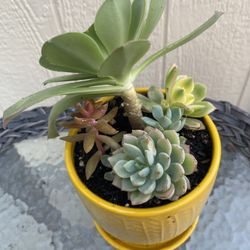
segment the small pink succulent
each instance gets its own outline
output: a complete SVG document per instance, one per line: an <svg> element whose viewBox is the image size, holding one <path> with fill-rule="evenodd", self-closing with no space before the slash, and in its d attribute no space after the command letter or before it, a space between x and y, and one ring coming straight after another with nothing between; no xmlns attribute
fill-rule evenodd
<svg viewBox="0 0 250 250"><path fill-rule="evenodd" d="M83 141L83 148L86 153L90 152L94 145L95 144L100 152L104 153L104 149L102 144L109 140L106 135L114 135L119 132L110 125L115 120L113 120L117 113L118 109L116 106L107 113L108 108L108 104L96 103L92 100L88 100L81 104L79 103L75 105L76 111L70 114L74 119L71 121L65 121L60 123L60 125L66 128L74 128L85 129L85 132L72 136L61 137L62 140L73 142L79 141Z"/></svg>

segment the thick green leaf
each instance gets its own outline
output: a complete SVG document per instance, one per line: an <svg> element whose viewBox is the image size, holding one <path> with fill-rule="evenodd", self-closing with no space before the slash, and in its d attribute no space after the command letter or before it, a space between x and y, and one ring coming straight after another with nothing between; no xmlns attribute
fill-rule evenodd
<svg viewBox="0 0 250 250"><path fill-rule="evenodd" d="M147 39L153 31L155 28L160 19L165 8L166 4L168 0L151 0L151 1L148 14L145 25L142 32L140 36L141 39Z"/></svg>
<svg viewBox="0 0 250 250"><path fill-rule="evenodd" d="M152 108L155 103L154 103L148 98L143 95L137 93L137 96L144 110L145 109L147 111L151 112L152 110Z"/></svg>
<svg viewBox="0 0 250 250"><path fill-rule="evenodd" d="M86 98L91 98L103 96L108 95L114 95L121 94L127 87L115 86L109 86L114 85L114 81L107 78L101 78L103 79L92 80L81 82L66 84L49 88L38 92L31 95L27 97L23 98L5 110L4 115L4 127L6 127L9 121L27 108L31 106L44 100L54 96L69 95L78 95L82 94ZM96 85L110 85L108 86L94 86Z"/></svg>
<svg viewBox="0 0 250 250"><path fill-rule="evenodd" d="M95 41L98 45L104 56L105 58L108 54L107 50L101 41L96 33L95 28L93 23L86 32L83 32L88 35L93 39L95 40Z"/></svg>
<svg viewBox="0 0 250 250"><path fill-rule="evenodd" d="M146 40L140 40L136 41L131 41L127 43L123 46L113 51L110 56L106 59L102 65L98 74L99 77L108 76L114 77L115 78L120 81L123 81L129 74L132 68L146 53L149 50L150 46L150 42Z"/></svg>
<svg viewBox="0 0 250 250"><path fill-rule="evenodd" d="M192 93L194 97L196 102L198 101L202 101L206 96L207 91L207 87L204 84L200 83L195 83L194 89L193 89Z"/></svg>
<svg viewBox="0 0 250 250"><path fill-rule="evenodd" d="M128 41L129 30L131 17L131 5L130 0L106 0L100 8L97 13L94 25L96 33L102 42L106 49L110 52L117 48L121 46Z"/></svg>
<svg viewBox="0 0 250 250"><path fill-rule="evenodd" d="M212 103L205 101L200 101L202 102L197 102L190 106L191 111L186 111L185 114L191 117L193 117L198 118L203 117L208 114L212 112L216 109Z"/></svg>
<svg viewBox="0 0 250 250"><path fill-rule="evenodd" d="M176 80L178 74L178 70L176 65L174 65L170 67L167 73L165 81L165 91L168 98L169 95L170 90L171 92L172 87L174 84Z"/></svg>
<svg viewBox="0 0 250 250"><path fill-rule="evenodd" d="M68 81L72 81L83 80L96 78L97 76L92 74L84 73L79 73L81 74L76 74L61 76L52 78L47 80L42 83L45 85L49 84L47 83L63 82Z"/></svg>
<svg viewBox="0 0 250 250"><path fill-rule="evenodd" d="M102 54L100 49L95 41L89 36L83 33L69 32L55 37L48 41L43 45L42 52L42 56L40 60L40 64L44 67L52 70L70 72L74 72L95 74L99 70L100 66L104 60L104 56Z"/></svg>
<svg viewBox="0 0 250 250"><path fill-rule="evenodd" d="M56 128L56 120L58 116L62 113L68 108L74 105L84 99L82 95L73 95L71 96L67 96L65 97L55 104L51 110L49 117L48 124L48 138L54 138L58 136L59 135Z"/></svg>
<svg viewBox="0 0 250 250"><path fill-rule="evenodd" d="M132 5L132 12L130 28L129 33L129 40L138 39L141 33L142 28L144 23L146 11L146 0L135 0Z"/></svg>

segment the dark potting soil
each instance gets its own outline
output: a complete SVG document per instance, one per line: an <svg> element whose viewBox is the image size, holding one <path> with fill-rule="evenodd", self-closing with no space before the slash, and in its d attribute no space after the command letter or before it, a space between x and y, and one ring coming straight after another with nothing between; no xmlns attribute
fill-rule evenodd
<svg viewBox="0 0 250 250"><path fill-rule="evenodd" d="M146 208L155 207L167 204L173 202L168 200L161 200L157 198L153 198L147 202L143 204L135 206L132 206L130 202L127 198L127 193L122 191L114 186L113 186L111 182L104 179L104 173L111 170L104 166L103 166L101 162L98 164L97 168L94 173L89 180L86 180L85 173L85 167L88 160L91 156L96 150L95 146L90 153L85 154L83 150L83 146L82 142L78 142L75 146L74 157L75 167L78 175L83 183L94 193L105 200L117 205L133 207L140 208ZM212 152L212 144L211 139L207 130L197 131L192 131L184 129L179 133L187 139L187 143L190 147L190 152L194 155L198 162L198 171L188 176L191 185L191 189L186 194L194 189L202 180L205 176L209 168L211 160ZM131 132L131 128L129 123L127 117L124 117L124 110L121 98L114 98L109 104L109 110L116 106L120 107L118 113L115 119L116 123L113 125L117 130Z"/></svg>

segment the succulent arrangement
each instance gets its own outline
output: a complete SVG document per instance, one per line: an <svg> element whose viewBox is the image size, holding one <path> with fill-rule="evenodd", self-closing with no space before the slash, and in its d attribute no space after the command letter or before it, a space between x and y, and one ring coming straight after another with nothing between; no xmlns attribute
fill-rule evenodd
<svg viewBox="0 0 250 250"><path fill-rule="evenodd" d="M22 99L7 109L4 113L4 127L16 116L25 109L48 98L55 96L64 96L61 100L54 105L51 111L48 123L48 138L58 137L57 127L57 117L68 108L75 106L75 111L70 114L71 119L58 124L67 128L78 128L80 132L74 136L66 136L61 139L72 142L83 141L83 147L86 154L93 153L89 159L86 168L86 179L90 178L101 160L104 165L113 169L105 174L105 178L112 181L113 185L129 193L128 197L134 205L141 204L153 198L176 200L186 192L190 185L187 175L191 174L196 170L197 162L186 146L185 141L178 133L184 127L194 130L206 128L199 118L212 112L214 108L212 104L204 100L206 93L206 87L202 84L194 82L189 76L178 76L178 71L175 65L169 69L166 75L165 91L152 86L145 96L136 93L134 82L137 76L156 60L200 35L217 21L223 13L217 12L203 24L189 34L157 51L143 60L151 45L149 38L161 17L168 0L105 0L97 13L93 24L84 32L71 32L59 35L49 40L43 45L39 64L49 70L70 73L66 75L52 78L45 81L44 86L53 83L57 84ZM113 127L116 121L118 107L109 108L109 104L101 99L97 99L106 96L118 96L122 98L126 116L133 131L129 134L125 131L119 131Z"/></svg>
<svg viewBox="0 0 250 250"><path fill-rule="evenodd" d="M179 135L173 130L169 130L162 132L156 128L146 127L145 130L133 130L131 134L124 134L121 148L113 152L112 156L107 157L102 161L107 167L111 167L112 171L106 173L105 178L112 181L113 185L124 191L128 192L128 196L131 201L132 205L137 205L146 202L155 196L160 199L164 199L175 200L185 193L190 186L189 179L185 176L191 174L196 170L197 162L195 158L191 154L187 153L181 144L179 139Z"/></svg>

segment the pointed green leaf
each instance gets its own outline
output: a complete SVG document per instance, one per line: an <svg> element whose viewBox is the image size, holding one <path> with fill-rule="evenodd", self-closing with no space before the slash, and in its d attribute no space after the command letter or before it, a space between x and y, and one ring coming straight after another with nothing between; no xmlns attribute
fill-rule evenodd
<svg viewBox="0 0 250 250"><path fill-rule="evenodd" d="M137 137L131 134L125 134L123 137L123 142L122 140L123 145L125 143L131 144L137 146L138 146L138 141Z"/></svg>
<svg viewBox="0 0 250 250"><path fill-rule="evenodd" d="M132 175L131 174L130 179L133 185L138 187L139 186L143 185L145 183L146 179L146 177L141 176L137 173L136 173Z"/></svg>
<svg viewBox="0 0 250 250"><path fill-rule="evenodd" d="M185 156L185 152L183 148L181 146L177 145L173 144L175 145L172 145L171 160L172 163L178 163L182 164L184 162Z"/></svg>
<svg viewBox="0 0 250 250"><path fill-rule="evenodd" d="M40 62L42 66L49 69L58 71L86 73L92 74L96 74L104 60L104 58L98 46L94 40L90 37L84 33L70 32L55 37L45 43L42 48L42 56Z"/></svg>
<svg viewBox="0 0 250 250"><path fill-rule="evenodd" d="M151 167L150 179L155 180L157 180L161 178L164 172L163 167L160 163L157 163L157 164Z"/></svg>
<svg viewBox="0 0 250 250"><path fill-rule="evenodd" d="M137 0L132 2L132 12L130 28L129 33L129 40L133 40L138 39L141 33L142 28L144 23L144 20L146 12L146 0Z"/></svg>
<svg viewBox="0 0 250 250"><path fill-rule="evenodd" d="M176 181L180 180L185 173L185 172L182 165L178 163L171 163L170 167L168 168L167 173L171 178L172 182L176 182Z"/></svg>
<svg viewBox="0 0 250 250"><path fill-rule="evenodd" d="M131 174L125 170L124 165L126 162L125 160L121 160L119 161L114 165L113 169L116 174L117 175L122 178L129 178Z"/></svg>
<svg viewBox="0 0 250 250"><path fill-rule="evenodd" d="M157 121L151 118L147 117L142 117L143 122L147 125L149 126L156 127L158 123Z"/></svg>
<svg viewBox="0 0 250 250"><path fill-rule="evenodd" d="M71 107L85 98L82 97L82 95L73 95L71 96L67 96L62 99L55 104L52 108L49 115L48 124L48 138L54 138L58 136L59 135L57 131L56 124L56 120L59 115L64 112L67 108Z"/></svg>
<svg viewBox="0 0 250 250"><path fill-rule="evenodd" d="M119 161L122 160L127 160L127 158L125 154L123 153L117 153L113 155L108 158L108 160L112 167L113 166Z"/></svg>
<svg viewBox="0 0 250 250"><path fill-rule="evenodd" d="M175 84L176 87L183 88L185 90L185 94L188 94L192 92L194 88L194 83L191 77L184 76L182 77L178 80L177 81Z"/></svg>
<svg viewBox="0 0 250 250"><path fill-rule="evenodd" d="M145 25L141 34L140 38L147 39L153 31L158 23L161 17L167 2L166 0L151 0L148 14Z"/></svg>
<svg viewBox="0 0 250 250"><path fill-rule="evenodd" d="M205 126L202 121L194 118L186 118L185 125L184 127L190 130L204 130L205 128Z"/></svg>
<svg viewBox="0 0 250 250"><path fill-rule="evenodd" d="M161 89L158 88L154 86L151 86L148 91L147 94L147 95L149 99L157 104L161 104L161 102L164 98L164 96Z"/></svg>
<svg viewBox="0 0 250 250"><path fill-rule="evenodd" d="M198 118L203 117L208 114L212 112L216 109L212 103L205 101L200 101L202 102L197 102L192 105L190 105L190 107L192 111L187 111L185 112L187 116Z"/></svg>
<svg viewBox="0 0 250 250"><path fill-rule="evenodd" d="M156 181L154 180L148 179L143 185L138 188L140 192L142 192L144 194L150 194L155 190L156 186Z"/></svg>
<svg viewBox="0 0 250 250"><path fill-rule="evenodd" d="M124 164L125 171L126 170L128 172L133 174L137 169L136 169L135 165L135 161L134 160L130 160L128 161Z"/></svg>
<svg viewBox="0 0 250 250"><path fill-rule="evenodd" d="M172 183L170 187L167 191L163 192L159 192L155 193L155 196L160 199L164 200L169 199L171 199L175 192L175 188L173 184Z"/></svg>
<svg viewBox="0 0 250 250"><path fill-rule="evenodd" d="M164 171L167 170L170 165L171 160L169 155L167 153L161 152L160 154L159 152L158 159L159 163L163 166Z"/></svg>
<svg viewBox="0 0 250 250"><path fill-rule="evenodd" d="M166 128L167 130L170 125L171 125L172 121L166 116L164 116L160 118L159 121L160 125L162 126L165 131Z"/></svg>
<svg viewBox="0 0 250 250"><path fill-rule="evenodd" d="M147 168L144 168L138 172L138 175L142 177L147 177L150 172L150 168L149 167L145 167Z"/></svg>
<svg viewBox="0 0 250 250"><path fill-rule="evenodd" d="M178 70L176 65L174 65L170 67L167 73L165 81L165 88L166 94L168 94L168 90L171 89L175 82L178 74Z"/></svg>
<svg viewBox="0 0 250 250"><path fill-rule="evenodd" d="M137 190L137 187L133 186L133 184L131 182L129 178L127 179L122 179L121 184L121 189L122 191L131 192Z"/></svg>
<svg viewBox="0 0 250 250"><path fill-rule="evenodd" d="M131 5L130 0L106 0L97 12L95 22L94 24L95 30L99 38L109 53L115 49L121 46L128 41L129 30L131 17Z"/></svg>
<svg viewBox="0 0 250 250"><path fill-rule="evenodd" d="M165 130L167 131L163 131L165 132L163 133L166 139L167 138L170 142L171 144L175 144L180 145L180 140L179 135L175 132L177 131L171 130Z"/></svg>
<svg viewBox="0 0 250 250"><path fill-rule="evenodd" d="M152 110L152 106L156 103L154 103L148 98L143 95L137 93L138 98L144 110L149 111L147 112L151 112Z"/></svg>
<svg viewBox="0 0 250 250"><path fill-rule="evenodd" d="M4 111L4 127L6 127L9 121L27 108L31 106L44 100L54 96L69 95L81 95L86 99L105 96L106 95L115 95L123 93L123 87L117 86L100 86L91 88L90 86L99 85L107 85L115 83L111 80L106 78L107 79L102 79L92 80L81 82L66 84L49 88L46 89L33 94L27 97L23 98L14 104Z"/></svg>
<svg viewBox="0 0 250 250"><path fill-rule="evenodd" d="M108 76L114 77L120 81L122 81L129 76L131 70L134 65L135 64L144 56L149 49L150 45L150 42L146 40L139 40L135 41L131 41L118 48L114 50L104 62L101 66L100 70L98 74L99 77Z"/></svg>
<svg viewBox="0 0 250 250"><path fill-rule="evenodd" d="M55 77L47 80L43 82L44 85L48 85L46 84L50 83L60 82L71 81L84 80L96 78L98 76L91 74L86 73L83 73L79 74L75 74L63 76Z"/></svg>
<svg viewBox="0 0 250 250"><path fill-rule="evenodd" d="M183 165L185 171L185 175L189 175L193 173L197 170L197 166L198 162L197 161L193 155L187 153L185 157L185 159L182 165Z"/></svg>
<svg viewBox="0 0 250 250"><path fill-rule="evenodd" d="M169 155L171 154L172 150L172 146L168 139L164 138L162 138L158 140L157 143L157 150L158 154L161 152L165 153Z"/></svg>
<svg viewBox="0 0 250 250"><path fill-rule="evenodd" d="M188 186L188 184L185 178L184 177L182 178L177 182L174 184L175 188L175 192L174 195L176 198L176 199L178 198L187 192Z"/></svg>
<svg viewBox="0 0 250 250"><path fill-rule="evenodd" d="M185 90L182 88L178 87L174 87L172 91L172 93L170 93L170 102L171 104L180 103L184 103L185 105L186 99Z"/></svg>
<svg viewBox="0 0 250 250"><path fill-rule="evenodd" d="M132 205L137 205L142 204L146 202L151 199L152 195L153 194L146 194L146 195L138 191L136 191L132 192L129 196L129 200L130 199Z"/></svg>
<svg viewBox="0 0 250 250"><path fill-rule="evenodd" d="M164 115L163 113L163 109L161 105L154 105L152 108L152 114L155 119L159 121Z"/></svg>
<svg viewBox="0 0 250 250"><path fill-rule="evenodd" d="M195 83L194 90L193 88L192 95L193 95L195 99L195 103L196 102L202 101L206 96L207 92L207 87L203 84L199 83Z"/></svg>
<svg viewBox="0 0 250 250"><path fill-rule="evenodd" d="M180 120L184 112L183 111L181 108L173 107L172 109L171 107L172 115L172 120L171 118L172 122L174 122Z"/></svg>
<svg viewBox="0 0 250 250"><path fill-rule="evenodd" d="M94 24L92 24L86 32L83 32L86 34L91 37L91 38L95 40L95 41L98 45L100 49L101 50L104 57L106 58L108 54L107 50L97 35L95 29Z"/></svg>
<svg viewBox="0 0 250 250"><path fill-rule="evenodd" d="M134 158L139 157L144 158L144 156L140 149L137 147L131 144L125 143L123 145L124 150L128 156L132 159L136 159Z"/></svg>
<svg viewBox="0 0 250 250"><path fill-rule="evenodd" d="M156 187L156 191L159 192L166 192L171 186L171 179L168 174L164 173L162 177L158 180L157 179L156 185L157 183Z"/></svg>

